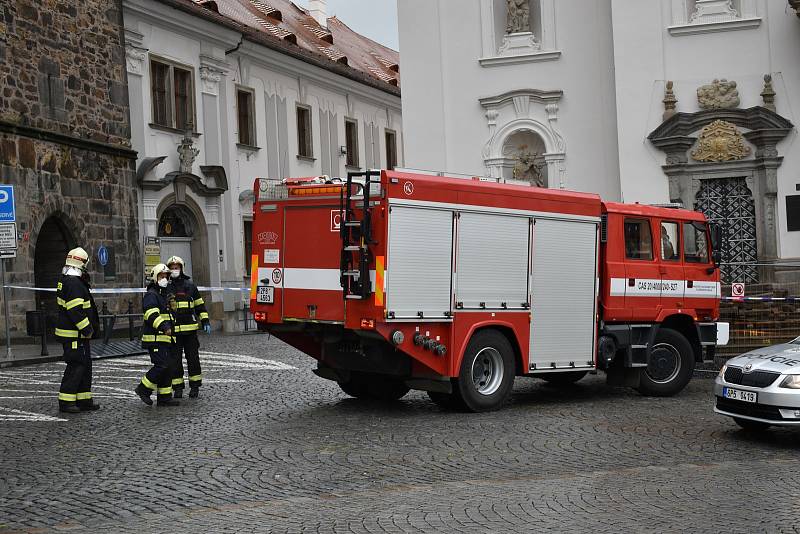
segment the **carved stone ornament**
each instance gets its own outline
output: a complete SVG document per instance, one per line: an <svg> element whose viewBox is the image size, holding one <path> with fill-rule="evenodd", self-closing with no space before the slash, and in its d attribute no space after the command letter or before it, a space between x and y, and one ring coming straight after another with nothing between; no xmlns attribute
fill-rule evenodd
<svg viewBox="0 0 800 534"><path fill-rule="evenodd" d="M708 162L718 162L739 160L743 159L750 154L751 150L734 124L720 120L716 120L703 128L699 137L697 149L692 152L692 158L697 161Z"/></svg>
<svg viewBox="0 0 800 534"><path fill-rule="evenodd" d="M135 75L142 75L144 62L147 56L146 49L129 44L126 44L125 51L126 49L126 67L128 72Z"/></svg>
<svg viewBox="0 0 800 534"><path fill-rule="evenodd" d="M222 72L207 66L201 66L200 71L200 76L202 84L202 91L211 94L216 94L218 90L218 85L222 77Z"/></svg>
<svg viewBox="0 0 800 534"><path fill-rule="evenodd" d="M729 109L736 108L740 105L740 100L736 82L723 79L714 79L711 84L704 85L697 89L697 94L699 106L702 110L715 109Z"/></svg>
<svg viewBox="0 0 800 534"><path fill-rule="evenodd" d="M665 95L663 100L664 108L665 109L662 117L664 121L675 115L676 111L676 105L678 101L674 93L673 86L673 81L667 81L666 84Z"/></svg>
<svg viewBox="0 0 800 534"><path fill-rule="evenodd" d="M764 76L764 86L762 91L760 95L763 101L763 107L771 111L776 112L775 99L776 93L774 90L772 83L772 77L769 73Z"/></svg>
<svg viewBox="0 0 800 534"><path fill-rule="evenodd" d="M195 148L193 144L193 140L190 133L187 133L182 140L177 150L179 156L180 172L190 174L192 173L193 164L196 158L199 153L199 149Z"/></svg>
<svg viewBox="0 0 800 534"><path fill-rule="evenodd" d="M530 15L530 4L529 0L507 0L507 15L506 34L522 33L527 32L531 32Z"/></svg>

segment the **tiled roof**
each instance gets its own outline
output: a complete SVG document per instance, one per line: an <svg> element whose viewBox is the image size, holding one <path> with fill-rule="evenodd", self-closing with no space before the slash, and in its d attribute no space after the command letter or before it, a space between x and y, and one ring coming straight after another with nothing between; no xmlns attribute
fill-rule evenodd
<svg viewBox="0 0 800 534"><path fill-rule="evenodd" d="M289 0L191 0L194 4L239 24L243 25L320 56L321 61L327 60L337 64L339 69L343 65L372 77L378 83L384 83L398 88L400 83L399 66L399 53L375 42L355 32L336 17L332 17L327 20L328 27L324 28L305 10Z"/></svg>

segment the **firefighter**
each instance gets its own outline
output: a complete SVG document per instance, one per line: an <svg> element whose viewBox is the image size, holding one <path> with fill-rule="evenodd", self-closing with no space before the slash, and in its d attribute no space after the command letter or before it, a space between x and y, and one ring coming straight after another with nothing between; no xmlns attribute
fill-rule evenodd
<svg viewBox="0 0 800 534"><path fill-rule="evenodd" d="M172 378L172 386L175 391L175 398L181 398L185 387L183 366L182 362L184 353L188 369L188 377L190 390L189 398L197 398L202 381L201 367L199 357L199 342L197 334L201 324L205 334L210 334L211 330L207 311L204 302L196 286L184 272L184 262L179 256L171 256L167 262L171 279L167 292L174 298L173 309L176 319L176 325L175 329L176 341L175 349L176 357L175 373Z"/></svg>
<svg viewBox="0 0 800 534"><path fill-rule="evenodd" d="M168 306L166 289L169 282L169 270L165 264L158 264L151 269L150 276L151 281L143 298L142 348L147 348L153 365L142 378L135 391L145 404L152 405L151 393L157 389L157 406L174 406L179 405L179 401L173 399L171 383L173 368L175 364L173 351L175 339L174 334L174 322Z"/></svg>
<svg viewBox="0 0 800 534"><path fill-rule="evenodd" d="M57 302L59 310L55 331L56 338L62 343L64 352L63 356L66 366L58 395L60 411L68 413L97 410L100 406L93 401L91 390L92 374L92 364L90 352L90 340L94 333L99 331L99 317L97 308L90 292L89 278L86 268L89 257L84 248L75 248L68 252L62 272L62 276L57 286Z"/></svg>

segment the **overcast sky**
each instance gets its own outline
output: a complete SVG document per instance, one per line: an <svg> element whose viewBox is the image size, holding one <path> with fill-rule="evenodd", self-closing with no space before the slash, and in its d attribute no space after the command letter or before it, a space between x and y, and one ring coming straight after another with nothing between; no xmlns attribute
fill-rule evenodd
<svg viewBox="0 0 800 534"><path fill-rule="evenodd" d="M327 6L328 16L336 16L353 30L363 35L395 50L399 50L397 20L397 0L327 0ZM308 0L294 0L297 5L308 8Z"/></svg>

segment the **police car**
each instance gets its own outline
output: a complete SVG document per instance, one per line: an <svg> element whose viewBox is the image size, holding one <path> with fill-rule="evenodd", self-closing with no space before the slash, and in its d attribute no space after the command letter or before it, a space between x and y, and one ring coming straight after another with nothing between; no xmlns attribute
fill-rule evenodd
<svg viewBox="0 0 800 534"><path fill-rule="evenodd" d="M716 398L715 413L732 417L737 424L746 430L762 430L774 425L800 425L800 337L789 342L758 349L730 359L722 368L715 382L714 391Z"/></svg>

